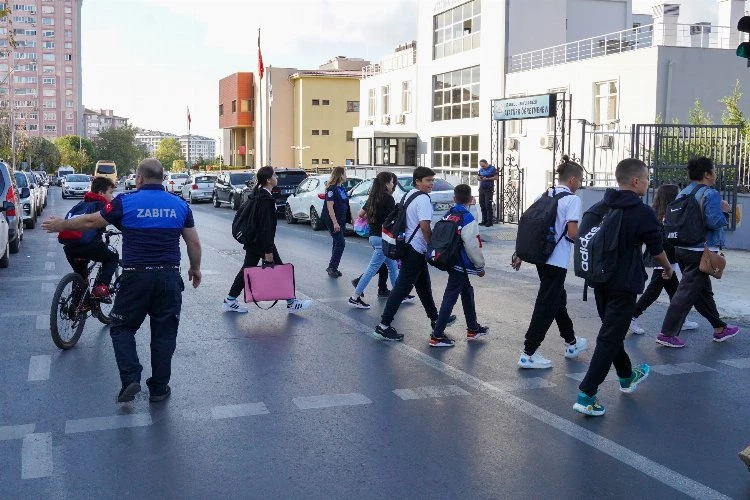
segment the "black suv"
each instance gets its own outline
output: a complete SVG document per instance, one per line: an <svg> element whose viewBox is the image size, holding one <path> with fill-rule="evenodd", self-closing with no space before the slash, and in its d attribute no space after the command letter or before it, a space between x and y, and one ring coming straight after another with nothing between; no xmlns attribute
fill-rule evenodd
<svg viewBox="0 0 750 500"><path fill-rule="evenodd" d="M255 178L255 173L248 171L224 171L219 174L215 182L212 197L213 206L218 208L223 203L229 203L233 210L237 210L241 204L242 194Z"/></svg>
<svg viewBox="0 0 750 500"><path fill-rule="evenodd" d="M289 195L293 193L298 185L308 177L308 173L304 169L298 168L274 168L274 172L276 173L278 180L277 186L272 190L272 194L275 200L276 209L277 213L283 214L285 210L286 201ZM252 189L243 192L242 197L243 202L248 198L252 191ZM255 179L249 186L254 189L255 185Z"/></svg>

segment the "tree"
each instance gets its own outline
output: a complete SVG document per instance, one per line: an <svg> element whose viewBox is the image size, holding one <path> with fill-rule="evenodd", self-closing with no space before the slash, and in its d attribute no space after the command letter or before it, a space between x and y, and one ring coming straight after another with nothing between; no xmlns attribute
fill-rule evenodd
<svg viewBox="0 0 750 500"><path fill-rule="evenodd" d="M174 160L185 160L184 155L183 157L179 139L170 137L162 139L155 149L155 157L159 160L166 170L172 169Z"/></svg>
<svg viewBox="0 0 750 500"><path fill-rule="evenodd" d="M61 163L61 154L55 144L45 138L39 137L31 137L23 143L18 154L18 158L22 161L27 161L32 170L42 169L50 173L54 171Z"/></svg>
<svg viewBox="0 0 750 500"><path fill-rule="evenodd" d="M111 128L100 131L98 136L94 141L96 160L107 160L114 161L120 170L124 172L135 168L142 159L146 157L144 150L141 146L135 139L136 133L136 129L130 126L120 128Z"/></svg>
<svg viewBox="0 0 750 500"><path fill-rule="evenodd" d="M744 137L750 140L750 119L745 118L740 106L740 101L743 95L739 79L735 84L735 85L730 94L720 99L720 103L724 104L725 108L722 114L722 123L725 125L738 125L742 127Z"/></svg>
<svg viewBox="0 0 750 500"><path fill-rule="evenodd" d="M713 121L709 113L705 111L700 100L696 99L693 109L689 111L688 118L688 123L691 125L713 125Z"/></svg>
<svg viewBox="0 0 750 500"><path fill-rule="evenodd" d="M93 174L93 159L95 156L94 144L88 139L75 135L67 135L56 138L54 142L61 156L60 164L72 166L77 172Z"/></svg>

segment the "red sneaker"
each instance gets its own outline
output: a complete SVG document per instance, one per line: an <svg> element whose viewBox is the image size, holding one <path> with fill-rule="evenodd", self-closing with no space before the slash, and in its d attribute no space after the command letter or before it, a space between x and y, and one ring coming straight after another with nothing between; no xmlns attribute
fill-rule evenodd
<svg viewBox="0 0 750 500"><path fill-rule="evenodd" d="M109 298L110 296L109 287L106 285L98 285L94 287L92 294L94 297L102 299Z"/></svg>

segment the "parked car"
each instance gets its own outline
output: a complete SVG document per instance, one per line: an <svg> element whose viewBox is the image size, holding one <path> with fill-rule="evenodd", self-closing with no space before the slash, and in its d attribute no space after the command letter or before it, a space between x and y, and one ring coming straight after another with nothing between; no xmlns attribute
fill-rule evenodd
<svg viewBox="0 0 750 500"><path fill-rule="evenodd" d="M124 183L125 187L126 190L135 189L136 187L136 176L135 174L131 174L129 175L128 175Z"/></svg>
<svg viewBox="0 0 750 500"><path fill-rule="evenodd" d="M12 204L9 202L3 201L0 207L0 268L6 268L9 266L10 250L9 224L6 215L5 217L5 212L11 208Z"/></svg>
<svg viewBox="0 0 750 500"><path fill-rule="evenodd" d="M10 174L10 167L3 162L0 162L0 203L5 202L11 203L12 207L6 205L5 216L8 222L9 228L9 249L11 254L15 254L19 251L21 242L23 238L23 232L24 226L22 214L22 205L20 199L20 192L16 184L15 176Z"/></svg>
<svg viewBox="0 0 750 500"><path fill-rule="evenodd" d="M213 189L212 198L213 206L218 208L223 203L229 203L233 210L237 210L243 200L243 192L249 192L255 179L255 172L249 171L231 171L220 173L216 179Z"/></svg>
<svg viewBox="0 0 750 500"><path fill-rule="evenodd" d="M454 186L445 180L436 178L434 183L433 190L430 194L433 210L433 215L432 222L433 224L444 216L447 211L453 204ZM350 210L354 219L364 203L366 202L373 180L374 179L370 178L363 181L354 187L349 193ZM403 197L406 193L414 188L413 183L413 178L410 174L403 176L398 176L398 183L392 195L396 202L400 202ZM478 221L478 216L476 206L476 202L473 197L472 199L469 211Z"/></svg>
<svg viewBox="0 0 750 500"><path fill-rule="evenodd" d="M170 172L165 174L163 183L162 183L166 191L174 194L181 195L181 189L184 184L188 182L189 176L187 173L172 173Z"/></svg>
<svg viewBox="0 0 750 500"><path fill-rule="evenodd" d="M191 176L188 182L182 186L181 197L186 200L191 204L200 201L212 201L213 190L217 177L216 175L208 174L197 174Z"/></svg>
<svg viewBox="0 0 750 500"><path fill-rule="evenodd" d="M42 213L44 209L47 205L47 201L48 183L43 176L37 172L29 172L34 180L34 184L37 191L37 198L39 203L40 209L39 213Z"/></svg>
<svg viewBox="0 0 750 500"><path fill-rule="evenodd" d="M85 193L90 190L91 180L90 176L83 174L69 174L65 176L62 187L62 198L66 199L70 197L78 196L83 197Z"/></svg>
<svg viewBox="0 0 750 500"><path fill-rule="evenodd" d="M21 210L21 215L24 227L30 229L35 227L37 218L39 214L37 207L37 197L36 192L32 189L33 183L27 173L22 171L16 171L14 175L17 186L19 190L19 199Z"/></svg>
<svg viewBox="0 0 750 500"><path fill-rule="evenodd" d="M316 231L324 229L325 225L321 222L320 217L324 210L325 198L325 184L331 175L317 175L309 177L299 184L292 194L287 197L284 212L287 223L293 224L300 220L309 220L311 224L312 229ZM348 177L344 185L347 191L362 181L360 177Z"/></svg>
<svg viewBox="0 0 750 500"><path fill-rule="evenodd" d="M58 176L53 174L48 177L50 186L59 186L60 184L59 185L60 180Z"/></svg>

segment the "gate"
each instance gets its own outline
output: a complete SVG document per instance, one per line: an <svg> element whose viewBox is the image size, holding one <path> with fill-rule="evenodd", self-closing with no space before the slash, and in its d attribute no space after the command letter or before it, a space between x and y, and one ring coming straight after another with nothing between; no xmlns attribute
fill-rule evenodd
<svg viewBox="0 0 750 500"><path fill-rule="evenodd" d="M739 187L742 131L740 126L714 125L640 124L633 127L631 149L635 158L639 158L647 164L651 173L651 179L647 202L653 199L656 189L664 183L677 184L682 188L690 182L687 175L686 166L689 159L694 157L705 156L713 160L717 176L716 188L732 208L728 229L735 230L737 221L737 195Z"/></svg>
<svg viewBox="0 0 750 500"><path fill-rule="evenodd" d="M519 163L519 155L517 150L506 150L505 145L500 143L500 133L505 139L505 122L501 123L493 119L491 123L491 151L490 158L491 164L498 168L499 177L495 192L495 208L494 212L495 222L517 224L523 209L524 177L524 172ZM490 116L492 111L491 107Z"/></svg>

